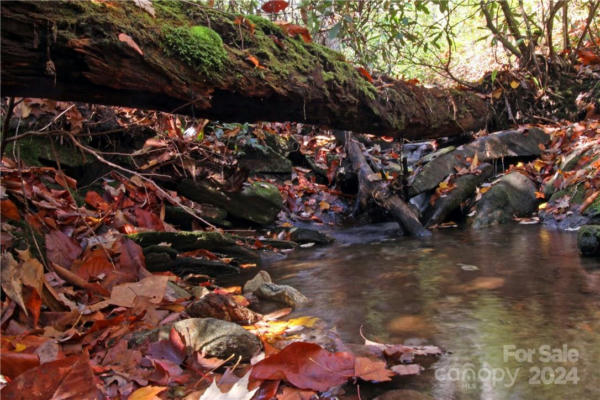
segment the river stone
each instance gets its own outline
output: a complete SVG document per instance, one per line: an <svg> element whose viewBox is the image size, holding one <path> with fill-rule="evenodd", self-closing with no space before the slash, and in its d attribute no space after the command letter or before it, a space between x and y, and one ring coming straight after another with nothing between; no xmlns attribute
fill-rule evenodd
<svg viewBox="0 0 600 400"><path fill-rule="evenodd" d="M197 351L202 352L208 357L216 357L222 359L226 359L232 355L234 360L239 356L244 360L248 360L254 355L260 351L261 347L260 341L257 337L238 325L234 323L212 318L190 318L175 323L169 326L164 326L160 328L159 339L168 339L171 328L175 328L182 338L187 347L192 351Z"/></svg>
<svg viewBox="0 0 600 400"><path fill-rule="evenodd" d="M282 303L294 308L307 302L310 300L296 289L288 285L279 285L271 283L263 283L255 292L256 296L262 299Z"/></svg>
<svg viewBox="0 0 600 400"><path fill-rule="evenodd" d="M267 182L255 182L249 185L244 186L243 190L236 192L227 192L205 180L200 181L184 180L179 185L177 191L181 194L196 202L212 204L223 208L232 216L262 225L266 225L272 223L283 206L283 200L277 187Z"/></svg>
<svg viewBox="0 0 600 400"><path fill-rule="evenodd" d="M579 229L577 239L577 245L582 255L587 256L600 256L600 225L584 225Z"/></svg>
<svg viewBox="0 0 600 400"><path fill-rule="evenodd" d="M428 208L425 214L425 226L428 227L442 223L446 218L449 215L460 206L462 202L474 194L477 187L484 181L492 175L493 169L490 164L485 163L480 165L478 174L468 174L458 177L455 181L456 188L449 192L446 196L438 198L432 207Z"/></svg>
<svg viewBox="0 0 600 400"><path fill-rule="evenodd" d="M483 195L477 205L477 212L473 222L473 228L481 228L493 225L506 223L512 221L513 216L524 217L530 216L537 208L536 187L532 181L524 175L518 172L512 172L502 178Z"/></svg>
<svg viewBox="0 0 600 400"><path fill-rule="evenodd" d="M440 156L425 165L413 178L409 188L409 196L412 197L418 194L435 188L449 175L456 172L456 168L467 167L466 159L476 154L480 162L490 161L506 157L515 157L536 156L541 153L540 145L546 145L551 137L538 128L529 128L528 129L501 131L481 138L471 143L460 146L455 150Z"/></svg>
<svg viewBox="0 0 600 400"><path fill-rule="evenodd" d="M247 169L253 175L263 173L271 173L290 174L292 171L292 164L290 160L277 152L269 146L267 146L252 142L253 143L247 143L242 147L243 151L239 156L238 159L239 166Z"/></svg>
<svg viewBox="0 0 600 400"><path fill-rule="evenodd" d="M253 278L247 281L243 287L243 293L253 293L261 286L266 283L272 283L272 280L268 272L263 270L258 272Z"/></svg>
<svg viewBox="0 0 600 400"><path fill-rule="evenodd" d="M316 230L304 228L293 228L290 233L290 239L295 242L300 243L330 244L334 241L331 237L324 233L320 232Z"/></svg>

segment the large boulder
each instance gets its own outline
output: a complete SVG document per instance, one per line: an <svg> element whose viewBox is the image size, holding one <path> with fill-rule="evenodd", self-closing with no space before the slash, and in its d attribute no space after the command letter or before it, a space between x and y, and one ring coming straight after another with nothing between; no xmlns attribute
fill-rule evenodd
<svg viewBox="0 0 600 400"><path fill-rule="evenodd" d="M255 182L245 186L241 191L233 192L227 192L206 180L200 181L184 180L179 184L177 192L196 202L212 204L225 209L232 216L262 225L273 223L283 204L282 197L277 187L267 182Z"/></svg>
<svg viewBox="0 0 600 400"><path fill-rule="evenodd" d="M449 175L456 172L456 168L468 166L467 158L473 158L476 154L480 162L491 161L507 157L519 157L536 156L541 153L541 146L549 142L550 136L535 127L527 129L503 131L485 136L473 142L459 147L454 151L441 155L425 165L414 177L409 188L409 193L411 197L423 192L433 189Z"/></svg>
<svg viewBox="0 0 600 400"><path fill-rule="evenodd" d="M513 172L504 176L491 188L483 195L477 205L477 211L473 221L473 228L482 228L487 226L506 223L512 221L513 216L522 217L527 217L537 210L536 187L532 181L524 175L518 172Z"/></svg>
<svg viewBox="0 0 600 400"><path fill-rule="evenodd" d="M600 225L583 225L579 230L577 238L577 245L582 255L587 256L600 256Z"/></svg>

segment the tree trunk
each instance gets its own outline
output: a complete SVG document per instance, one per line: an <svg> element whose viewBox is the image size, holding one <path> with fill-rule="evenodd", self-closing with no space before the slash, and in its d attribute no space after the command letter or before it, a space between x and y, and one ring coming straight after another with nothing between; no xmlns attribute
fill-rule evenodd
<svg viewBox="0 0 600 400"><path fill-rule="evenodd" d="M72 1L50 2L2 1L1 6L2 95L40 97L154 109L226 121L293 121L323 125L335 128L413 139L449 136L485 127L488 110L487 101L467 91L417 87L406 82L382 78L370 82L338 53L314 43L305 43L299 35L291 37L280 27L260 17L249 16L245 18L188 2L153 1L155 16L129 2Z"/></svg>

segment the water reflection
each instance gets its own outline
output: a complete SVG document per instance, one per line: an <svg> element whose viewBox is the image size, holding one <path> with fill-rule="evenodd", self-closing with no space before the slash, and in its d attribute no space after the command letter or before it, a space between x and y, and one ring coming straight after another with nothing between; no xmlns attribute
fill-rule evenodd
<svg viewBox="0 0 600 400"><path fill-rule="evenodd" d="M575 234L550 231L538 226L511 226L483 231L454 231L436 232L431 240L421 241L408 239L347 247L339 245L310 251L302 251L267 267L276 281L295 286L315 301L297 314L315 315L335 325L345 341L360 342L359 327L372 339L394 343L411 342L436 344L452 352L437 363L434 369L410 384L440 399L600 399L600 317L600 271L597 260L582 260L576 252ZM542 344L557 350L564 345L577 349L579 356L575 362L543 362L539 349ZM506 356L506 346L535 351L530 363ZM578 381L556 382L575 367Z"/></svg>

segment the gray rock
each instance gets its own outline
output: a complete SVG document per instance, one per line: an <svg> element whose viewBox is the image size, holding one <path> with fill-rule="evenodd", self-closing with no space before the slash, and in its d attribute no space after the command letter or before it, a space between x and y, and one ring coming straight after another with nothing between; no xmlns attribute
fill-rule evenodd
<svg viewBox="0 0 600 400"><path fill-rule="evenodd" d="M600 225L583 225L579 230L577 238L577 245L582 255L587 256L600 256Z"/></svg>
<svg viewBox="0 0 600 400"><path fill-rule="evenodd" d="M474 218L473 225L474 228L481 228L492 225L506 223L512 221L513 216L526 217L536 211L538 202L535 195L536 187L532 181L524 175L518 172L513 172L501 178L489 191L484 194L477 205L477 212Z"/></svg>
<svg viewBox="0 0 600 400"><path fill-rule="evenodd" d="M294 228L290 234L290 239L295 242L300 243L305 243L328 244L334 241L331 237L324 233L320 232L316 230L303 228Z"/></svg>
<svg viewBox="0 0 600 400"><path fill-rule="evenodd" d="M456 171L455 167L466 166L466 159L476 154L480 162L496 160L505 157L519 157L537 155L541 153L539 144L545 144L550 140L550 136L538 129L532 128L522 130L498 132L481 138L473 142L459 147L454 151L441 155L424 166L420 172L415 175L409 188L409 193L411 197L436 187L449 175Z"/></svg>
<svg viewBox="0 0 600 400"><path fill-rule="evenodd" d="M255 292L256 296L262 299L268 300L285 304L295 308L300 305L306 303L310 300L296 289L288 285L279 285L271 283L263 283Z"/></svg>
<svg viewBox="0 0 600 400"><path fill-rule="evenodd" d="M240 166L246 168L251 174L264 173L276 173L289 174L292 170L292 164L290 160L277 152L269 146L263 145L256 143L248 143L243 146L243 153L238 157Z"/></svg>
<svg viewBox="0 0 600 400"><path fill-rule="evenodd" d="M445 196L437 199L433 206L428 209L425 213L425 226L429 227L444 222L447 216L459 207L463 201L473 195L478 185L488 178L492 175L493 169L490 164L481 164L479 167L479 174L469 174L458 177L454 182L456 187Z"/></svg>
<svg viewBox="0 0 600 400"><path fill-rule="evenodd" d="M266 283L272 283L272 280L268 272L263 270L258 272L253 278L247 281L243 287L243 293L253 293L261 286Z"/></svg>
<svg viewBox="0 0 600 400"><path fill-rule="evenodd" d="M263 182L256 182L245 186L240 192L227 192L212 184L206 180L201 181L183 180L179 185L177 191L181 194L196 202L212 204L224 208L230 215L256 223L264 225L272 223L281 209L283 204L283 200L277 187L269 183Z"/></svg>
<svg viewBox="0 0 600 400"><path fill-rule="evenodd" d="M237 324L213 318L189 318L175 323L169 326L164 326L160 328L158 339L168 339L171 328L175 328L182 338L190 351L197 351L204 352L206 356L225 359L233 355L234 361L239 355L244 360L248 360L261 349L261 344L258 338Z"/></svg>

